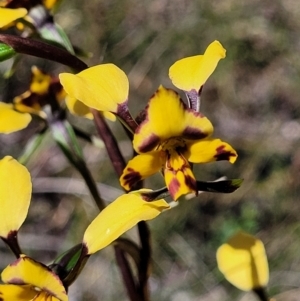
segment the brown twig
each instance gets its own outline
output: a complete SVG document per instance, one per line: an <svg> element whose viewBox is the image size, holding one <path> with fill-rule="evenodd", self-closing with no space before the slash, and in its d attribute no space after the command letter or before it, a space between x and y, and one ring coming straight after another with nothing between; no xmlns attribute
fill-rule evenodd
<svg viewBox="0 0 300 301"><path fill-rule="evenodd" d="M128 261L125 256L125 254L121 249L116 246L114 247L116 259L121 271L123 278L122 276L129 297L131 301L146 301L139 295L132 273L132 271L129 265Z"/></svg>
<svg viewBox="0 0 300 301"><path fill-rule="evenodd" d="M77 71L81 71L89 67L82 61L75 56L64 50L55 46L36 40L27 38L24 38L17 36L5 34L0 34L0 41L12 47L16 52L33 56L42 58L53 61L71 67Z"/></svg>
<svg viewBox="0 0 300 301"><path fill-rule="evenodd" d="M97 110L93 109L91 109L91 111L94 117L94 121L96 126L97 131L99 135L103 141L106 147L107 151L116 173L119 177L121 176L126 165L125 161L120 151L117 141L113 135L110 129L106 123L103 117Z"/></svg>

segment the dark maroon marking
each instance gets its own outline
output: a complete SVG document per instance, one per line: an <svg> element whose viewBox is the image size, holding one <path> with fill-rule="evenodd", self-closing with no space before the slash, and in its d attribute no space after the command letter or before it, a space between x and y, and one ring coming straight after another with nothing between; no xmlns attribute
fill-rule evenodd
<svg viewBox="0 0 300 301"><path fill-rule="evenodd" d="M184 111L188 110L188 107L185 102L184 102L176 91L173 92L177 93L175 94L179 96L178 100L179 100L181 106Z"/></svg>
<svg viewBox="0 0 300 301"><path fill-rule="evenodd" d="M147 105L146 106L139 114L136 118L136 121L139 125L136 130L135 132L136 134L140 133L140 131L143 125L144 124L148 122L149 122L149 113L148 115L149 106L151 99L154 98L156 93L152 95L152 96L149 100Z"/></svg>
<svg viewBox="0 0 300 301"><path fill-rule="evenodd" d="M147 117L146 112L147 111L144 110L140 111L140 113L136 116L135 120L138 125L139 125L146 120ZM137 128L136 131L137 133Z"/></svg>
<svg viewBox="0 0 300 301"><path fill-rule="evenodd" d="M205 117L201 112L197 112L191 109L187 108L186 111L188 111L188 112L193 114L196 118L204 118Z"/></svg>
<svg viewBox="0 0 300 301"><path fill-rule="evenodd" d="M173 178L170 183L169 182L168 189L169 191L171 196L175 199L174 197L176 193L179 189L180 185L179 180L178 182L177 178Z"/></svg>
<svg viewBox="0 0 300 301"><path fill-rule="evenodd" d="M117 105L117 113L115 113L116 115L120 117L121 120L130 128L133 133L135 132L138 126L138 124L131 114L128 107L128 99L127 99L122 103Z"/></svg>
<svg viewBox="0 0 300 301"><path fill-rule="evenodd" d="M142 177L140 173L131 168L127 168L127 170L128 174L127 174L122 178L124 182L124 184L129 186L130 188L134 186L138 181L142 180Z"/></svg>
<svg viewBox="0 0 300 301"><path fill-rule="evenodd" d="M53 80L53 83L51 82L47 91L43 94L39 94L32 92L30 92L30 94L24 98L22 98L22 95L17 96L20 97L20 101L15 103L14 105L17 106L20 104L22 104L28 107L32 108L36 110L41 110L41 108L48 104L52 104L55 100L58 103L57 95L62 91L62 87L60 83L58 83Z"/></svg>
<svg viewBox="0 0 300 301"><path fill-rule="evenodd" d="M185 185L195 192L196 195L198 195L197 184L196 180L194 178L184 172L188 169L190 169L190 167L189 163L185 158L179 151L177 154L183 158L185 162L181 167L182 168L175 169L170 165L168 159L166 163L166 168L172 173L174 177L171 181L168 187L168 189L172 197L173 197L180 187L180 183L176 177L176 175L180 170L183 174L185 179ZM169 159L170 155L167 151L167 156Z"/></svg>
<svg viewBox="0 0 300 301"><path fill-rule="evenodd" d="M42 4L42 1L40 0L35 0L31 1L25 0L11 0L4 6L7 8L26 8L28 10L33 7L39 4Z"/></svg>
<svg viewBox="0 0 300 301"><path fill-rule="evenodd" d="M161 139L157 136L153 134L151 134L151 136L143 140L145 141L142 143L138 149L138 151L142 153L146 153L152 150L159 144L160 140Z"/></svg>
<svg viewBox="0 0 300 301"><path fill-rule="evenodd" d="M18 278L12 278L9 282L9 284L20 285L26 284L22 279Z"/></svg>
<svg viewBox="0 0 300 301"><path fill-rule="evenodd" d="M117 105L117 113L121 115L122 117L122 114L125 114L123 113L128 111L128 99L126 100L122 103Z"/></svg>
<svg viewBox="0 0 300 301"><path fill-rule="evenodd" d="M187 127L184 131L183 133L183 137L186 139L194 140L198 140L206 138L209 134L207 133L202 132L202 131L196 128L191 127Z"/></svg>
<svg viewBox="0 0 300 301"><path fill-rule="evenodd" d="M130 114L128 107L128 99L127 99L122 103L117 105L117 112L116 114L126 121L127 121L129 115L132 120L132 116Z"/></svg>
<svg viewBox="0 0 300 301"><path fill-rule="evenodd" d="M18 259L20 256L20 255L22 252L18 243L18 239L17 236L18 232L15 230L11 230L7 235L7 237L0 237L9 247Z"/></svg>
<svg viewBox="0 0 300 301"><path fill-rule="evenodd" d="M12 266L17 266L22 259L23 261L23 258L19 257L21 258L19 258L9 265Z"/></svg>
<svg viewBox="0 0 300 301"><path fill-rule="evenodd" d="M185 183L191 190L195 191L195 194L198 195L197 184L197 180L196 182L195 178L191 177L192 176L186 175L184 173L185 179Z"/></svg>
<svg viewBox="0 0 300 301"><path fill-rule="evenodd" d="M185 161L187 161L185 157L182 155L187 149L186 145L182 146L179 146L175 147L175 149L179 156L183 157Z"/></svg>
<svg viewBox="0 0 300 301"><path fill-rule="evenodd" d="M220 146L216 149L217 153L218 154L214 155L214 158L216 158L216 161L225 160L229 161L230 159L230 157L236 157L236 154L229 151L225 151L225 145L222 145Z"/></svg>

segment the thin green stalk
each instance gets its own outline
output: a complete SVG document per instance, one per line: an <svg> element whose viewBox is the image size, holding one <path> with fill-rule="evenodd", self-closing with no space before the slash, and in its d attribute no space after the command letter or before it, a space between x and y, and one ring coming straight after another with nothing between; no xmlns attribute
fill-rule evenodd
<svg viewBox="0 0 300 301"><path fill-rule="evenodd" d="M83 178L95 202L100 211L101 211L106 207L105 204L105 203L100 196L99 192L97 188L97 185L89 170L86 165L84 161L80 161L82 162L77 162L77 164L73 166L75 166Z"/></svg>
<svg viewBox="0 0 300 301"><path fill-rule="evenodd" d="M29 140L29 141L26 146L24 151L20 157L19 156L18 160L21 164L26 165L26 164L35 151L37 150L41 143L45 135L45 131L44 131L41 133L37 134Z"/></svg>
<svg viewBox="0 0 300 301"><path fill-rule="evenodd" d="M57 120L59 121L52 122L50 127L52 131L55 140L62 151L70 162L78 171L81 175L87 186L96 204L100 211L105 208L105 204L100 195L96 183L91 174L84 160L83 155L79 146L75 135L71 126L65 121Z"/></svg>

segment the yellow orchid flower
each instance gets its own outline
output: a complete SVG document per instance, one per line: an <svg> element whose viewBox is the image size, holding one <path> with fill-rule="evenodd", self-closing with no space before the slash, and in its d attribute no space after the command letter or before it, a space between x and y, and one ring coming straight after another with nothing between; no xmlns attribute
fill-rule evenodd
<svg viewBox="0 0 300 301"><path fill-rule="evenodd" d="M106 112L117 113L119 107L127 104L129 89L129 83L126 74L116 66L112 64L104 64L92 67L91 67L77 74L63 73L59 75L60 80L67 94L72 98L77 99L89 107L97 110Z"/></svg>
<svg viewBox="0 0 300 301"><path fill-rule="evenodd" d="M198 55L185 58L179 60L172 65L169 70L169 76L173 84L178 88L185 91L189 92L193 90L199 91L201 87L206 81L209 77L214 71L220 59L225 58L226 51L223 47L220 42L214 40L207 48L204 55Z"/></svg>
<svg viewBox="0 0 300 301"><path fill-rule="evenodd" d="M11 234L18 231L20 227L23 223L27 215L31 197L32 186L30 174L26 168L10 156L5 156L0 162L0 211L0 237L5 239Z"/></svg>
<svg viewBox="0 0 300 301"><path fill-rule="evenodd" d="M120 236L133 227L139 222L142 221L150 220L158 216L162 211L170 208L169 204L162 199L160 200L149 202L143 200L141 193L146 190L139 190L123 195L118 198L104 209L100 213L92 222L88 227L85 232L83 240L84 245L87 247L88 254L92 254L104 248L110 244Z"/></svg>
<svg viewBox="0 0 300 301"><path fill-rule="evenodd" d="M266 287L269 279L269 273L267 257L262 241L244 232L239 232L233 236L217 250L217 261L219 270L223 273L226 279L232 284L238 288L245 291L253 290Z"/></svg>
<svg viewBox="0 0 300 301"><path fill-rule="evenodd" d="M162 169L165 179L166 184L172 197L176 200L182 195L191 192L197 193L196 180L192 172L189 162L194 163L204 163L221 160L227 160L234 164L237 157L236 151L228 144L218 139L214 139L210 138L213 132L213 127L210 121L200 113L187 108L176 92L160 86L156 93L150 100L146 109L146 113L145 119L138 127L134 135L133 144L134 148L138 155L129 161L120 179L120 183L126 190L130 190L135 183L157 172Z"/></svg>
<svg viewBox="0 0 300 301"><path fill-rule="evenodd" d="M21 255L17 260L4 269L1 275L2 281L6 284L0 284L0 292L1 300L6 301L28 301L32 300L39 301L45 301L49 300L56 301L68 301L68 297L65 289L62 283L56 274L55 274L46 266L41 263L35 261L25 255Z"/></svg>
<svg viewBox="0 0 300 301"><path fill-rule="evenodd" d="M0 28L8 25L14 21L20 18L22 18L27 14L27 10L25 8L21 8L13 9L0 7Z"/></svg>
<svg viewBox="0 0 300 301"><path fill-rule="evenodd" d="M14 98L14 104L7 104L0 101L0 133L7 134L26 128L32 119L30 114L34 114L38 115L42 118L47 119L46 115L42 110L45 105L55 102L59 105L65 98L66 94L57 78L53 77L34 66L32 69L32 78L29 89L22 94Z"/></svg>
<svg viewBox="0 0 300 301"><path fill-rule="evenodd" d="M59 105L65 98L66 94L57 78L50 75L44 72L35 66L31 67L32 74L32 78L30 84L29 89L22 94L14 98L14 108L20 112L35 114L45 119L47 117L41 109L46 105L55 102Z"/></svg>

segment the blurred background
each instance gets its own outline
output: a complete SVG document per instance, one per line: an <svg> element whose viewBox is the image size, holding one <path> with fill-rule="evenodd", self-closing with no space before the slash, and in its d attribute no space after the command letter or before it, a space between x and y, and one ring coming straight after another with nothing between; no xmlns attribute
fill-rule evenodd
<svg viewBox="0 0 300 301"><path fill-rule="evenodd" d="M229 143L237 150L239 157L235 164L220 162L195 166L196 179L211 181L223 176L245 179L242 187L232 194L218 194L204 193L195 198L182 199L176 207L149 223L152 231L153 253L153 264L150 284L152 300L190 301L251 300L251 294L242 293L228 283L217 269L215 254L218 247L235 232L241 229L257 236L264 242L268 256L270 269L270 282L268 290L271 296L288 292L276 300L300 300L297 291L300 281L300 195L300 107L299 103L300 87L300 6L297 0L251 0L202 1L198 0L150 0L72 1L64 0L54 15L55 21L65 30L73 44L90 54L90 58L82 58L90 66L105 62L114 63L127 73L130 83L129 106L134 117L142 109L160 84L173 89L167 70L177 59L203 53L211 41L219 40L227 50L227 58L221 61L203 88L201 110L214 124L215 136ZM28 218L19 233L20 243L26 253L47 264L63 251L81 241L84 230L97 212L79 175L67 161L48 134L27 165L33 178L34 192ZM108 247L91 258L79 278L70 289L70 300L126 300L126 294L115 262L113 249ZM107 201L112 201L122 192L103 146L96 147L80 140L89 167L100 186L100 191ZM30 66L34 64L53 74L71 70L58 64L30 57L23 57L13 78L0 80L0 98L7 103L27 89L30 78ZM0 155L19 156L34 129L34 122L29 129L10 135L0 135ZM120 124L109 123L127 160L131 158L131 146ZM96 133L92 122L70 116L70 120L88 133ZM4 244L0 243L0 268L4 267L14 259ZM145 182L148 188L157 188L163 185L162 178L154 176ZM11 66L11 61L0 63L1 75ZM137 238L134 228L126 236Z"/></svg>

